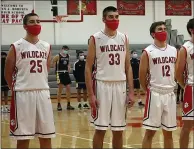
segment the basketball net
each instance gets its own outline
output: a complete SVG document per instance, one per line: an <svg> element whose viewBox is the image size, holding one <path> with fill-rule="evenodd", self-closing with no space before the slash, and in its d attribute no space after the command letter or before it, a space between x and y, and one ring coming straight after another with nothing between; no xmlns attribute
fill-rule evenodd
<svg viewBox="0 0 194 149"><path fill-rule="evenodd" d="M68 16L66 15L58 15L60 16L55 16L55 21L56 19L57 23L67 22L68 18Z"/></svg>

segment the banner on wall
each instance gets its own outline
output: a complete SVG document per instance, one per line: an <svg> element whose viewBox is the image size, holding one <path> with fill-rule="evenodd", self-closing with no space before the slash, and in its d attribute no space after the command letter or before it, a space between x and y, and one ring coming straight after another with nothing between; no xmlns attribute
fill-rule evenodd
<svg viewBox="0 0 194 149"><path fill-rule="evenodd" d="M117 8L120 15L145 15L145 0L117 0Z"/></svg>
<svg viewBox="0 0 194 149"><path fill-rule="evenodd" d="M165 0L165 14L168 16L191 16L192 14L192 9L191 0Z"/></svg>
<svg viewBox="0 0 194 149"><path fill-rule="evenodd" d="M23 24L23 17L27 14L32 12L33 8L33 4L12 3L13 2L6 1L8 2L1 2L1 23L4 24Z"/></svg>
<svg viewBox="0 0 194 149"><path fill-rule="evenodd" d="M86 15L96 15L97 13L97 0L82 0L82 6L83 14ZM79 15L80 10L79 1L80 0L67 0L67 14L70 15Z"/></svg>

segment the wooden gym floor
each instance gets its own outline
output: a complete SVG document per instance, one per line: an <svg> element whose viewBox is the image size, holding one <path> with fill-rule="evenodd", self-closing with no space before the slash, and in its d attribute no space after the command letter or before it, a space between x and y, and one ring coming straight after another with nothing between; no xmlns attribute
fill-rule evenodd
<svg viewBox="0 0 194 149"><path fill-rule="evenodd" d="M72 105L76 107L76 110L72 111L68 111L65 109L66 105L65 99L62 104L63 108L63 112L58 112L56 109L57 104L55 99L51 101L53 101L53 105L54 115L56 130L56 137L52 141L52 148L92 148L92 140L94 132L93 128L90 124L88 118L90 114L90 110L77 110L77 103L75 97L72 101ZM123 137L124 139L124 148L141 148L142 140L144 135L145 129L141 128L142 118L144 112L144 108L139 108L136 103L133 108L129 109L127 119L128 125ZM1 136L2 134L1 147L4 148L16 148L16 141L9 138L9 114L4 114L1 115L2 122L1 123ZM178 129L173 133L174 143L174 148L179 148L179 141L181 121L181 116L180 118L181 112L181 105L177 105L177 117ZM156 134L153 140L153 148L163 148L163 137L162 132L160 129ZM105 137L104 142L104 148L112 148L111 142L112 136L110 130L108 130ZM30 148L39 148L39 143L37 137L35 140L31 140L30 144ZM189 147L193 149L193 133L191 133ZM146 98L141 98L144 99Z"/></svg>

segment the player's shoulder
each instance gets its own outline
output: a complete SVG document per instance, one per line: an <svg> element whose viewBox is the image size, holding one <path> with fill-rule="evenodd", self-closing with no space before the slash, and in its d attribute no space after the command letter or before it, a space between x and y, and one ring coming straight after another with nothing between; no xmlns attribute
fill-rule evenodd
<svg viewBox="0 0 194 149"><path fill-rule="evenodd" d="M99 37L104 35L102 31L99 31L95 33L90 37L96 37L94 38Z"/></svg>
<svg viewBox="0 0 194 149"><path fill-rule="evenodd" d="M74 63L74 65L78 64L79 62L79 60L76 60Z"/></svg>
<svg viewBox="0 0 194 149"><path fill-rule="evenodd" d="M120 36L124 37L128 37L128 35L119 31L117 31L117 34Z"/></svg>
<svg viewBox="0 0 194 149"><path fill-rule="evenodd" d="M39 40L39 44L44 45L42 46L49 47L50 49L50 44L47 42L43 40Z"/></svg>
<svg viewBox="0 0 194 149"><path fill-rule="evenodd" d="M167 43L167 47L171 50L177 51L177 49L175 47L168 44Z"/></svg>
<svg viewBox="0 0 194 149"><path fill-rule="evenodd" d="M187 50L192 48L193 50L193 43L190 41L186 41L183 45L183 47Z"/></svg>
<svg viewBox="0 0 194 149"><path fill-rule="evenodd" d="M149 52L153 51L155 48L156 47L152 44L148 45L145 49L144 47L144 51Z"/></svg>
<svg viewBox="0 0 194 149"><path fill-rule="evenodd" d="M12 45L14 45L16 47L20 46L26 41L22 38L18 40L11 44Z"/></svg>

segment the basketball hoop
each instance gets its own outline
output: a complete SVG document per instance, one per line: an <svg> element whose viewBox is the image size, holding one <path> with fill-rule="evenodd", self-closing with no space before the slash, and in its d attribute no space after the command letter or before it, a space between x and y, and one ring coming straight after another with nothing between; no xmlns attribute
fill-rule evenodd
<svg viewBox="0 0 194 149"><path fill-rule="evenodd" d="M66 15L58 15L57 17L56 15L54 19L58 22L57 23L67 22L68 18L68 16Z"/></svg>

